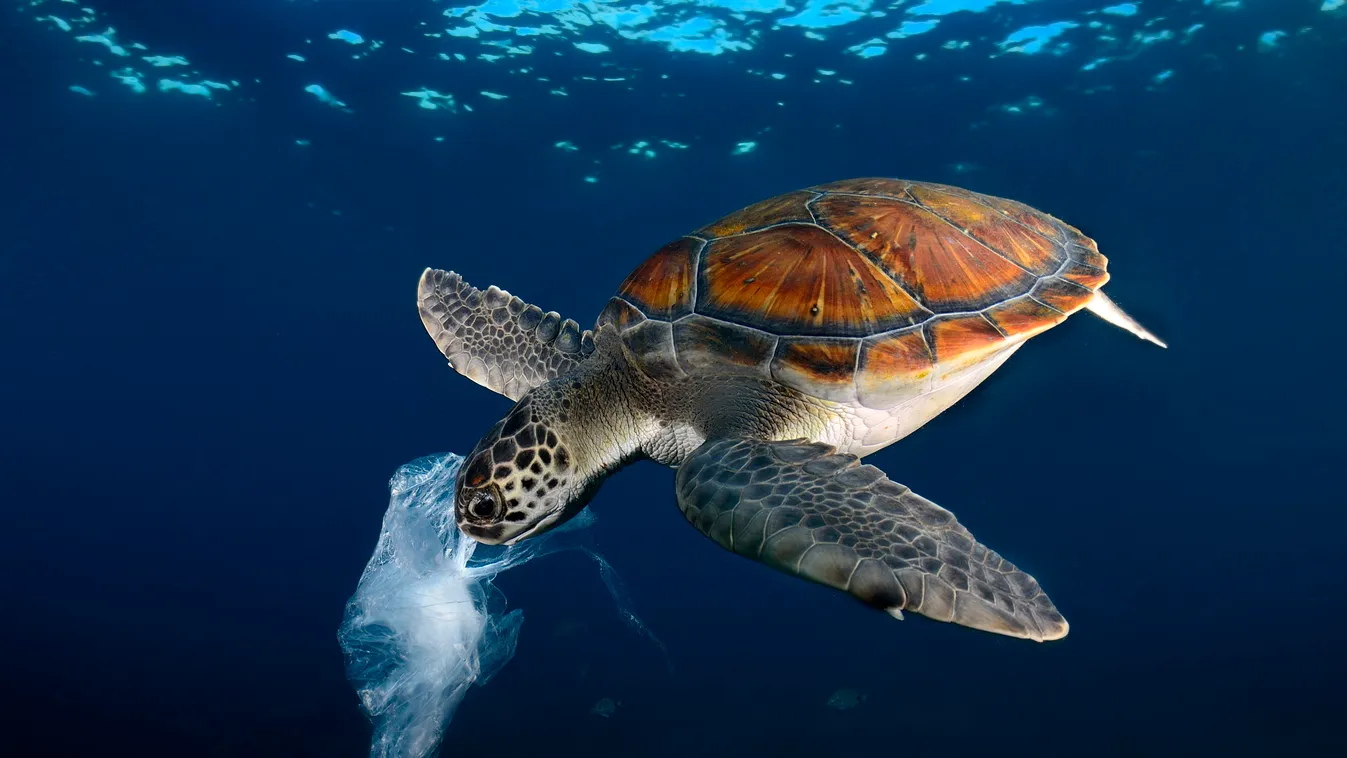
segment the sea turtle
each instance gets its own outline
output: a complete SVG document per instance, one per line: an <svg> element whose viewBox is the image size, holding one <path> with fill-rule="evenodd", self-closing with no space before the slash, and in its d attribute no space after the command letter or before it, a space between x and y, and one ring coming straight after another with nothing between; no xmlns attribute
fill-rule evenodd
<svg viewBox="0 0 1347 758"><path fill-rule="evenodd" d="M454 486L457 525L483 544L508 544L543 533L581 511L607 476L638 457L676 467L676 502L689 521L723 547L791 574L843 590L899 619L905 610L991 632L1040 641L1062 638L1069 627L1034 579L981 544L947 511L857 460L908 435L967 394L1030 338L1084 308L1156 345L1162 343L1098 291L1110 276L1094 242L1069 225L1020 203L939 184L882 179L854 179L794 191L747 207L662 247L630 273L589 331L493 286L480 292L451 271L427 269L419 281L418 304L423 324L456 371L517 402L470 452Z"/></svg>

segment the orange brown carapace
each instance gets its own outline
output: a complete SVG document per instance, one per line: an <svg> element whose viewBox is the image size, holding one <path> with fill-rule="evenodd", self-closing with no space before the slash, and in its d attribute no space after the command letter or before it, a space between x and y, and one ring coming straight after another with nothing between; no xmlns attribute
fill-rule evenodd
<svg viewBox="0 0 1347 758"><path fill-rule="evenodd" d="M638 283L642 294L632 302L640 307L648 317L672 320L691 312L691 288L694 281L696 255L704 245L702 241L689 237L683 237L662 247L639 266L628 277L627 282Z"/></svg>
<svg viewBox="0 0 1347 758"><path fill-rule="evenodd" d="M780 342L771 366L772 375L787 385L798 386L802 383L807 383L816 395L825 399L842 401L855 399L854 376L859 346L859 340L822 338L816 339L783 338Z"/></svg>
<svg viewBox="0 0 1347 758"><path fill-rule="evenodd" d="M930 376L934 367L934 360L926 338L920 328L916 328L869 338L863 341L856 370L856 384L858 399L866 407L883 408L912 395L905 387L919 385Z"/></svg>
<svg viewBox="0 0 1347 758"><path fill-rule="evenodd" d="M780 382L830 394L881 397L880 385L907 377L919 379L938 365L968 365L1052 326L1087 304L1108 278L1107 262L1090 239L1067 224L1023 204L944 185L886 179L856 179L787 193L744 208L660 249L625 280L599 323L613 323L622 334L640 332L641 353L666 342L680 365L683 372L705 370L707 362L724 362L734 352L698 347L705 338L722 345L728 340L753 344L732 369L754 371L766 366ZM646 319L673 323L673 330L641 324Z"/></svg>
<svg viewBox="0 0 1347 758"><path fill-rule="evenodd" d="M817 197L817 192L803 190L788 193L760 202L730 214L719 220L697 231L695 236L705 239L713 239L756 230L769 225L791 222L812 223L814 219L807 205Z"/></svg>
<svg viewBox="0 0 1347 758"><path fill-rule="evenodd" d="M748 234L710 241L704 249L699 274L697 311L778 334L836 336L862 336L922 322L931 314L882 268L860 251L844 244L826 230L812 224L789 223Z"/></svg>

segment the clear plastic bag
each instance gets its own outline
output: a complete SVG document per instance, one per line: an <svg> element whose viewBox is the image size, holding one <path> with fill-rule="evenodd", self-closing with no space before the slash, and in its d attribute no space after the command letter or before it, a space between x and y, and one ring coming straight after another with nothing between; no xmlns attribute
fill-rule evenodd
<svg viewBox="0 0 1347 758"><path fill-rule="evenodd" d="M506 611L505 595L491 583L498 573L559 549L579 548L595 560L625 623L664 648L630 609L624 589L608 561L576 540L576 533L593 523L595 517L586 510L553 532L506 547L486 547L460 534L453 515L453 484L462 458L451 453L424 457L400 467L390 482L391 498L376 548L347 607L338 637L347 659L347 673L375 727L370 756L425 756L434 753L458 705L473 684L483 685L513 657L523 619L523 610Z"/></svg>

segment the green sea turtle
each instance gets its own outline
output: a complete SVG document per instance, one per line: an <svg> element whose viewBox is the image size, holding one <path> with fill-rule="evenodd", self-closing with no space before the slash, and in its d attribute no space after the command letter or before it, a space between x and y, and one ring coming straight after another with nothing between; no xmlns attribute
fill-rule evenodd
<svg viewBox="0 0 1347 758"><path fill-rule="evenodd" d="M626 278L589 331L494 287L479 292L454 272L426 269L419 282L418 303L424 326L456 371L518 403L474 447L455 481L456 520L461 531L486 544L508 544L543 533L581 511L607 476L634 459L648 458L676 468L676 499L687 520L723 547L786 572L843 590L899 619L905 610L987 631L1040 641L1064 637L1069 626L1033 578L981 544L947 511L857 460L908 435L967 394L1030 338L1084 308L1146 340L1162 344L1098 290L1110 277L1094 242L1069 225L1017 202L937 184L858 178L791 192L747 207L659 249Z"/></svg>

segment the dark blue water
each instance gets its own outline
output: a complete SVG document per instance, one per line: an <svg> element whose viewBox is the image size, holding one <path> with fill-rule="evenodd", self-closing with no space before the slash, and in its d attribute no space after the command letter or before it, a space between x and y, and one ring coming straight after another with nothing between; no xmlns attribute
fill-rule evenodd
<svg viewBox="0 0 1347 758"><path fill-rule="evenodd" d="M0 236L0 534L3 538L6 755L364 755L371 730L345 677L334 630L377 537L392 470L432 451L466 452L510 404L449 370L418 322L412 292L424 266L451 268L588 324L628 271L662 243L755 200L817 183L866 174L941 181L1024 201L1080 226L1111 259L1109 293L1171 345L1164 352L1083 314L1034 340L969 399L870 461L952 511L983 541L1039 578L1072 626L1067 639L1040 646L911 617L903 623L724 551L688 526L674 504L671 471L643 462L611 479L596 499L596 542L624 578L638 612L670 649L672 677L655 649L623 627L590 563L556 554L501 577L499 584L528 617L517 656L490 685L471 692L448 731L445 754L645 756L1098 755L1342 755L1346 512L1341 484L1340 342L1347 186L1347 10L1321 11L1317 2L1246 2L1239 9L1146 0L1137 16L1084 13L1085 3L1029 2L940 17L936 32L886 39L905 11L805 31L706 10L754 47L706 56L598 29L526 39L535 52L484 62L482 38L422 36L421 19L448 28L441 3L108 3L88 28L67 33L35 17L76 7L5 8ZM1077 21L1036 54L997 47L1016 28ZM167 76L236 84L206 96L157 89ZM402 91L454 91L459 111L421 109ZM113 25L129 56L72 38ZM839 687L869 696L852 711L825 705ZM143 73L142 95L108 75L125 64ZM318 81L349 107L345 113L302 91ZM880 36L888 52L867 59L845 49ZM141 56L185 55L190 66L156 68ZM610 720L588 712L603 696L623 702ZM340 28L360 30L363 47L325 38ZM628 154L635 141L656 141L656 158ZM579 40L609 45L607 54L577 52Z"/></svg>

